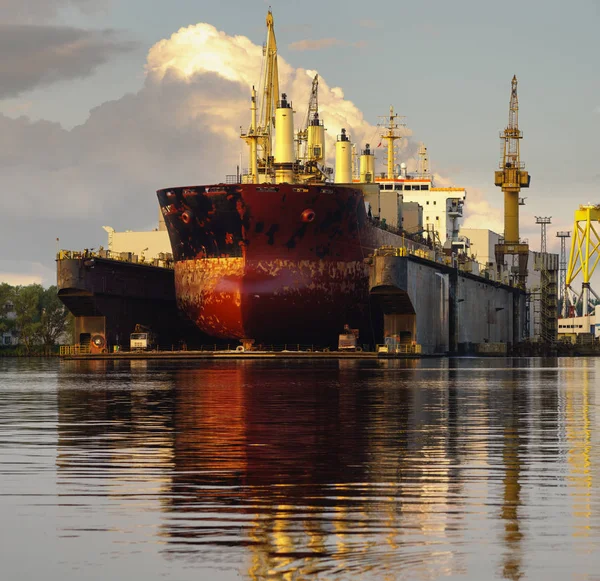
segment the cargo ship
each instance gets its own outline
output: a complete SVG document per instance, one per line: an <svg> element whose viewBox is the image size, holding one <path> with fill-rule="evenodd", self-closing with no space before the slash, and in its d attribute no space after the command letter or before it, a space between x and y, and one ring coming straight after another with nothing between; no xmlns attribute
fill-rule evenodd
<svg viewBox="0 0 600 581"><path fill-rule="evenodd" d="M374 344L380 331L373 326L378 305L370 300L368 259L380 246L402 247L411 252L426 251L434 244L433 229L403 228L402 201L395 190L411 179L397 171L394 158L394 141L402 136L392 110L383 137L388 140L388 180L391 190L376 182L386 180L375 174L375 156L368 145L361 153L359 176L353 176L353 147L347 132L342 128L335 145L335 172L325 166L325 129L318 110L318 77L314 78L305 125L295 134L292 106L285 93L280 94L273 17L268 11L264 72L258 91L252 90L250 128L240 135L249 145L249 171L228 183L166 188L156 192L169 235L175 263L175 286L178 305L204 333L217 338L237 339L248 344L299 342L333 345L344 326L359 330L362 342ZM431 185L431 179L421 176L419 188Z"/></svg>

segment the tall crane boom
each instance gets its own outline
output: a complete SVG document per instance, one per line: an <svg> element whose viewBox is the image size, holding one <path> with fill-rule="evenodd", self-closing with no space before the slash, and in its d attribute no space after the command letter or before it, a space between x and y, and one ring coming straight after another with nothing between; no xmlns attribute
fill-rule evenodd
<svg viewBox="0 0 600 581"><path fill-rule="evenodd" d="M315 118L315 114L318 119L318 74L316 74L313 79L308 108L306 119L304 125L304 129L308 128L311 122Z"/></svg>
<svg viewBox="0 0 600 581"><path fill-rule="evenodd" d="M308 150L308 141L309 127L314 123L319 125L318 100L318 73L313 78L306 117L303 125L297 134L297 143L298 151L297 155L298 159L307 160L310 156Z"/></svg>
<svg viewBox="0 0 600 581"><path fill-rule="evenodd" d="M521 188L529 187L530 179L528 172L524 170L524 165L520 159L520 141L523 136L518 124L518 110L517 77L513 76L511 87L508 127L499 135L503 145L503 154L500 163L500 171L495 171L495 185L501 187L504 193L505 209L505 218L504 223L505 229L504 236L506 243L519 244L519 193Z"/></svg>
<svg viewBox="0 0 600 581"><path fill-rule="evenodd" d="M303 182L320 181L328 179L329 174L329 170L321 165L325 163L325 128L319 116L318 91L319 80L317 73L313 79L309 99L307 112L303 127L297 132L297 157L300 162L300 171L299 180Z"/></svg>
<svg viewBox="0 0 600 581"><path fill-rule="evenodd" d="M267 38L263 50L264 61L263 70L259 89L261 105L257 108L257 91L252 87L251 108L252 116L249 130L241 133L241 138L248 143L250 151L250 169L247 181L251 183L258 183L262 180L266 182L270 181L273 171L271 164L273 159L272 154L276 104L279 97L279 85L277 51L277 47L274 30L274 22L272 13L269 8L266 20L267 30Z"/></svg>
<svg viewBox="0 0 600 581"><path fill-rule="evenodd" d="M263 89L262 102L260 111L259 128L265 135L263 142L263 149L265 157L268 158L271 154L272 145L271 140L274 124L276 103L279 98L279 85L277 51L277 46L274 29L274 20L271 10L269 9L266 20L267 30L267 37L266 44L264 48L265 66L265 75L262 81Z"/></svg>
<svg viewBox="0 0 600 581"><path fill-rule="evenodd" d="M504 239L497 245L495 251L498 268L503 267L505 255L518 256L518 285L524 288L527 274L528 245L520 242L519 227L519 195L521 188L529 187L530 177L520 159L520 141L523 136L518 123L518 109L519 111L516 75L512 78L508 125L505 130L499 134L503 147L503 152L498 171L495 172L495 185L501 187L504 194Z"/></svg>
<svg viewBox="0 0 600 581"><path fill-rule="evenodd" d="M500 169L511 168L523 169L525 164L521 165L520 158L520 152L519 143L522 138L522 133L519 129L518 124L518 105L517 82L516 76L513 76L511 84L511 93L509 109L509 120L508 125L501 137L504 141L504 147L503 158L500 164Z"/></svg>

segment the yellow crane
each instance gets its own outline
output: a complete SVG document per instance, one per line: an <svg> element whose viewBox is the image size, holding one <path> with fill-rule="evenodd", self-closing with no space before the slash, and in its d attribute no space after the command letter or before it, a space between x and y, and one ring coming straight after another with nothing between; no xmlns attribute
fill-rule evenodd
<svg viewBox="0 0 600 581"><path fill-rule="evenodd" d="M503 145L503 152L499 168L495 173L495 185L501 187L504 194L504 237L495 248L497 266L501 270L506 254L518 257L517 283L520 288L525 288L527 273L527 265L529 249L528 244L521 242L519 234L519 208L520 202L519 195L521 188L527 188L530 184L530 176L525 169L525 165L520 159L520 141L523 136L518 123L518 109L517 80L516 75L512 78L509 111L509 120L506 129L499 135Z"/></svg>
<svg viewBox="0 0 600 581"><path fill-rule="evenodd" d="M241 133L241 137L248 143L250 150L250 163L248 183L259 183L259 181L270 181L272 170L272 137L274 132L276 103L279 96L279 85L277 47L274 29L274 22L271 10L269 10L266 18L267 38L263 50L264 64L260 87L261 99L260 114L257 119L257 92L253 86L251 101L251 124L249 130Z"/></svg>

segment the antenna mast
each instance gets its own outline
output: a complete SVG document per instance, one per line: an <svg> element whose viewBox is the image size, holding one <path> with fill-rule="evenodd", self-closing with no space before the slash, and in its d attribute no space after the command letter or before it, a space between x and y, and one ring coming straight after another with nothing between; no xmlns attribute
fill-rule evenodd
<svg viewBox="0 0 600 581"><path fill-rule="evenodd" d="M389 117L380 117L386 121L379 125L387 130L380 136L387 142L387 179L395 179L394 165L395 167L395 147L394 142L402 138L400 131L400 128L405 126L404 122L399 124L396 120L402 117L394 113L393 106L390 106L390 112Z"/></svg>

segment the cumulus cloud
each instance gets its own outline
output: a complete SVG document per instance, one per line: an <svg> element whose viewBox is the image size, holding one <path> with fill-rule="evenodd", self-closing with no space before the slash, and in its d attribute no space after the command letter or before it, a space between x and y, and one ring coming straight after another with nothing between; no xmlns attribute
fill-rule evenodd
<svg viewBox="0 0 600 581"><path fill-rule="evenodd" d="M114 56L132 50L136 45L130 41L123 40L112 30L84 30L70 27L42 26L18 24L16 25L0 25L0 76L2 80L0 87L0 98L14 97L26 91L60 81L85 77Z"/></svg>
<svg viewBox="0 0 600 581"><path fill-rule="evenodd" d="M44 21L53 19L58 13L60 9L67 7L74 7L85 13L91 13L105 8L110 4L111 0L0 0L0 21L4 23L11 22L25 22L27 23Z"/></svg>
<svg viewBox="0 0 600 581"><path fill-rule="evenodd" d="M242 152L242 164L247 166L247 148L239 137L239 126L247 127L249 119L249 96L252 85L257 85L260 75L262 48L244 37L229 36L207 24L200 24L182 30L155 45L148 53L145 84L141 90L93 109L85 123L70 130L46 121L32 121L26 117L13 119L0 115L0 171L3 177L4 209L0 216L1 247L13 249L11 259L52 265L57 237L61 238L61 247L81 248L105 244L106 237L100 226L107 224L119 229L142 229L156 221L158 210L155 191L162 187L220 182L229 174L234 174ZM329 159L333 158L335 136L345 127L360 148L368 141L374 146L379 142L380 129L365 120L362 113L344 94L342 88L330 86L320 77L319 106L327 128ZM294 68L280 58L280 87L293 98L297 127L305 118L314 71ZM402 160L413 155L415 147L408 138L399 143Z"/></svg>
<svg viewBox="0 0 600 581"><path fill-rule="evenodd" d="M184 86L210 73L232 83L232 89L238 84L233 100L222 99L208 107L199 102L197 104L213 130L226 133L239 142L239 124L247 125L249 118L249 96L252 86L257 85L260 77L262 64L262 47L254 44L248 38L241 36L232 37L208 24L202 23L179 30L169 38L158 42L149 52L146 66L148 85L160 85L168 77ZM319 78L319 109L328 131L327 136L328 143L332 146L342 127L348 130L353 141L362 146L367 141L374 142L379 132L376 127L366 122L362 113L355 104L345 98L343 90L338 87L329 87L325 79ZM280 88L292 98L296 115L296 127L304 120L315 71L292 67L283 58L279 57ZM400 149L408 147L408 142L402 142ZM404 133L408 137L412 132L405 128Z"/></svg>
<svg viewBox="0 0 600 581"><path fill-rule="evenodd" d="M463 223L463 228L486 228L492 230L497 233L502 234L504 230L503 218L504 220L503 210L490 204L483 190L478 188L468 188L467 193L467 199L465 205L465 217Z"/></svg>

